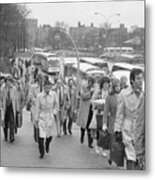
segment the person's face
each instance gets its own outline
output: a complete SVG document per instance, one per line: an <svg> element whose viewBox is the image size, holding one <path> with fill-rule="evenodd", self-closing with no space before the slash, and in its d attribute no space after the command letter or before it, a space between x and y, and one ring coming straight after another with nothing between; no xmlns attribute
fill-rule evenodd
<svg viewBox="0 0 155 180"><path fill-rule="evenodd" d="M109 83L107 82L106 82L103 84L103 88L106 92L109 88Z"/></svg>
<svg viewBox="0 0 155 180"><path fill-rule="evenodd" d="M137 89L142 89L143 81L143 74L142 73L135 76L135 80L133 82L133 86Z"/></svg>
<svg viewBox="0 0 155 180"><path fill-rule="evenodd" d="M121 88L120 83L118 83L115 87L115 92L118 93L120 92Z"/></svg>
<svg viewBox="0 0 155 180"><path fill-rule="evenodd" d="M122 78L121 83L123 84L121 85L126 85L127 83L127 78Z"/></svg>
<svg viewBox="0 0 155 180"><path fill-rule="evenodd" d="M90 81L89 80L88 85L90 88L93 87L93 83L94 82Z"/></svg>
<svg viewBox="0 0 155 180"><path fill-rule="evenodd" d="M49 93L51 89L51 85L45 85L44 90L46 94L50 94Z"/></svg>
<svg viewBox="0 0 155 180"><path fill-rule="evenodd" d="M71 79L69 82L69 86L73 86L73 81Z"/></svg>

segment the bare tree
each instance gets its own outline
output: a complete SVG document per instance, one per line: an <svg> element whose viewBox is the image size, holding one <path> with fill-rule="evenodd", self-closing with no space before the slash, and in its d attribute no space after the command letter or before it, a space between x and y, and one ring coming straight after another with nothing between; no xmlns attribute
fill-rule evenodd
<svg viewBox="0 0 155 180"><path fill-rule="evenodd" d="M22 48L24 43L23 42L25 38L24 36L25 36L24 32L25 30L25 26L24 21L27 16L29 13L25 5L11 4L0 4L0 25L1 29L0 34L0 56L5 56L7 55L9 51L15 51L20 48Z"/></svg>

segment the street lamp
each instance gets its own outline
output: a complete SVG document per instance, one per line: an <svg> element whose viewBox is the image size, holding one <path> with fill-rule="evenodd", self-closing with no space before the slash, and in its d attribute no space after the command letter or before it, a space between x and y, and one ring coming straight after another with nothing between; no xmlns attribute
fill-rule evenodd
<svg viewBox="0 0 155 180"><path fill-rule="evenodd" d="M61 33L61 32L65 34L71 41L75 49L77 60L77 83L76 94L76 98L78 101L78 95L80 86L80 82L79 84L80 80L80 69L79 71L80 67L80 61L79 57L78 50L74 41L70 34L69 34L65 31L62 29L56 29L57 31Z"/></svg>
<svg viewBox="0 0 155 180"><path fill-rule="evenodd" d="M116 16L120 16L120 13L115 13L109 16L109 18L105 18L107 17L102 13L98 12L93 13L96 15L100 15L104 18L105 22L105 26L106 24L105 29L106 32L105 33L105 38L107 38L108 31L109 29L109 24L111 23L109 23L112 18L112 17Z"/></svg>

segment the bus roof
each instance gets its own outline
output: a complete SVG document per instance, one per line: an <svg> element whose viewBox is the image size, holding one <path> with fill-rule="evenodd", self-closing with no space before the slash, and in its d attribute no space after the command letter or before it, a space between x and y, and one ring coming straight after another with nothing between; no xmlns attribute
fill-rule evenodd
<svg viewBox="0 0 155 180"><path fill-rule="evenodd" d="M80 71L85 73L89 70L94 70L101 69L99 67L91 65L92 64L84 63L80 63ZM74 64L73 67L77 69L77 64Z"/></svg>
<svg viewBox="0 0 155 180"><path fill-rule="evenodd" d="M136 65L134 65L126 63L116 63L112 66L118 66L125 69L132 70L133 68L137 68L143 70L144 70L144 67Z"/></svg>
<svg viewBox="0 0 155 180"><path fill-rule="evenodd" d="M79 59L82 60L86 62L87 63L89 63L93 65L93 64L100 63L106 63L103 59L97 58L86 57L83 57Z"/></svg>
<svg viewBox="0 0 155 180"><path fill-rule="evenodd" d="M52 57L56 57L56 54L55 53L41 52L34 52L33 55L36 55L34 54L39 55L46 57L47 58Z"/></svg>
<svg viewBox="0 0 155 180"><path fill-rule="evenodd" d="M75 57L65 57L64 59L64 63L65 65L68 64L77 64L77 58Z"/></svg>
<svg viewBox="0 0 155 180"><path fill-rule="evenodd" d="M93 70L88 70L87 73L89 75L95 75L96 74L105 75L106 73L104 70L100 69L97 69Z"/></svg>

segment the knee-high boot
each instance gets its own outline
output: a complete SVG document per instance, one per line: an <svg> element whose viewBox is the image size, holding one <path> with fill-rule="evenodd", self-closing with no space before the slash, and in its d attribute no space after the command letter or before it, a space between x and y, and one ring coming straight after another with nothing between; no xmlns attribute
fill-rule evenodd
<svg viewBox="0 0 155 180"><path fill-rule="evenodd" d="M44 138L40 138L40 136L38 142L39 146L40 158L43 158L44 156L45 151L44 148Z"/></svg>
<svg viewBox="0 0 155 180"><path fill-rule="evenodd" d="M63 123L63 129L64 135L67 135L67 131L66 127L67 119L65 119Z"/></svg>
<svg viewBox="0 0 155 180"><path fill-rule="evenodd" d="M45 141L46 147L46 152L49 153L50 147L50 143L52 140L52 136L51 136L47 138L46 139L46 143Z"/></svg>
<svg viewBox="0 0 155 180"><path fill-rule="evenodd" d="M127 160L127 170L135 170L135 162L130 160Z"/></svg>

